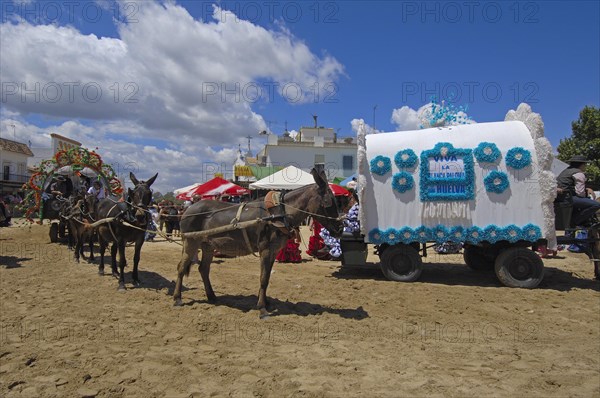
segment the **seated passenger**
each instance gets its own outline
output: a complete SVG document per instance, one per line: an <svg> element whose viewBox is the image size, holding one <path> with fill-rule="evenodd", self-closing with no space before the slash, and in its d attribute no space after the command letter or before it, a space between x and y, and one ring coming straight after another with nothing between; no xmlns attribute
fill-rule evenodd
<svg viewBox="0 0 600 398"><path fill-rule="evenodd" d="M573 213L571 223L573 227L589 224L590 220L600 208L600 203L594 200L595 195L592 189L585 186L586 181L586 177L584 173L589 162L585 156L575 155L569 161L569 167L559 174L557 178L558 194L557 201L571 201L573 206ZM588 198L589 194L592 198Z"/></svg>
<svg viewBox="0 0 600 398"><path fill-rule="evenodd" d="M104 189L99 181L95 180L92 184L92 186L88 189L87 194L95 196L98 200L106 198L105 197L105 193Z"/></svg>

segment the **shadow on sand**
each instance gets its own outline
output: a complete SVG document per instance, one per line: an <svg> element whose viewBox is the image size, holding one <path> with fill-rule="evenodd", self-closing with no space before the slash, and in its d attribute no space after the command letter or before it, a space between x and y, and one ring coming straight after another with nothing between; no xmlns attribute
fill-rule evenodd
<svg viewBox="0 0 600 398"><path fill-rule="evenodd" d="M308 302L299 302L295 303L288 301L283 301L273 298L269 298L269 303L268 307L271 317L287 315L304 316L327 314L332 314L337 315L343 318L361 320L369 317L368 313L361 307L354 309L342 308L344 309L333 308ZM222 295L217 297L216 302L210 303L206 300L192 300L188 302L183 302L185 306L197 303L205 303L216 306L224 306L246 312L256 309L256 304L259 298L255 295Z"/></svg>
<svg viewBox="0 0 600 398"><path fill-rule="evenodd" d="M494 270L484 271L475 271L463 264L447 263L428 263L423 265L423 272L418 282L448 285L491 287L504 287L496 277ZM561 291L569 291L573 289L586 289L600 291L600 281L580 277L573 273L549 266L550 260L545 260L545 277L536 289L543 289ZM383 275L377 263L368 263L364 267L341 267L331 275L339 279L387 280Z"/></svg>
<svg viewBox="0 0 600 398"><path fill-rule="evenodd" d="M0 266L10 269L15 268L19 268L22 266L21 262L24 262L32 260L32 258L25 258L13 256L0 256Z"/></svg>

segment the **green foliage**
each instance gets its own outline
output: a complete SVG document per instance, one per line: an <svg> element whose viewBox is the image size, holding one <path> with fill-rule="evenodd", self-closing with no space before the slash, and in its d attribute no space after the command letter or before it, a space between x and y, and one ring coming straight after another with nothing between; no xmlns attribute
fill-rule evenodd
<svg viewBox="0 0 600 398"><path fill-rule="evenodd" d="M572 122L572 136L561 140L557 148L559 154L558 158L563 161L567 162L573 155L585 155L591 162L588 166L586 173L588 179L589 185L595 189L600 188L600 109L593 106L585 106L579 115L579 119Z"/></svg>
<svg viewBox="0 0 600 398"><path fill-rule="evenodd" d="M152 198L154 202L158 202L162 200L163 198L163 194L159 191L154 191L152 197Z"/></svg>

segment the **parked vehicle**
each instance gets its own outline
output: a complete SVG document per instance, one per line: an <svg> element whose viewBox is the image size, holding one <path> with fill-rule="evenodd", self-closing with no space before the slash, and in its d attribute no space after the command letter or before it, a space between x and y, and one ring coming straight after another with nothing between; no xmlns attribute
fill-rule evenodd
<svg viewBox="0 0 600 398"><path fill-rule="evenodd" d="M361 235L342 238L341 244L345 259L356 265L364 262L367 243L376 245L383 274L390 280L408 282L417 280L422 272L421 255L426 255L427 245L449 242L463 243L465 264L475 270L494 269L500 282L509 287L534 288L543 280L544 262L532 248L538 245L555 246L557 242L555 226L554 201L556 194L555 176L550 170L552 159L551 146L539 131L531 131L522 121L512 121L485 123L366 135L363 128L359 133L359 178ZM598 225L593 225L588 232L587 253L592 259L600 259ZM575 242L575 235L559 238L560 243Z"/></svg>

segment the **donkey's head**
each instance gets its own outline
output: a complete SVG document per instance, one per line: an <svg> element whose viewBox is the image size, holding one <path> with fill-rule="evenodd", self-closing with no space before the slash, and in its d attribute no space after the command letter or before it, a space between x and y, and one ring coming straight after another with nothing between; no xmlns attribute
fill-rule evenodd
<svg viewBox="0 0 600 398"><path fill-rule="evenodd" d="M96 214L98 205L98 200L97 196L92 194L87 194L84 198L82 205L82 211L88 213L93 217L91 218L96 218Z"/></svg>
<svg viewBox="0 0 600 398"><path fill-rule="evenodd" d="M150 205L152 198L152 191L149 189L157 177L158 173L146 181L139 181L131 171L130 174L130 178L134 185L134 189L128 188L128 193L127 200L134 208L136 218L141 221L145 216L145 210Z"/></svg>
<svg viewBox="0 0 600 398"><path fill-rule="evenodd" d="M334 195L329 186L325 172L323 168L314 168L310 171L316 183L316 188L317 194L312 205L316 207L310 210L317 215L313 216L330 232L332 236L337 237L341 236L343 229L343 223L339 217L340 216Z"/></svg>

